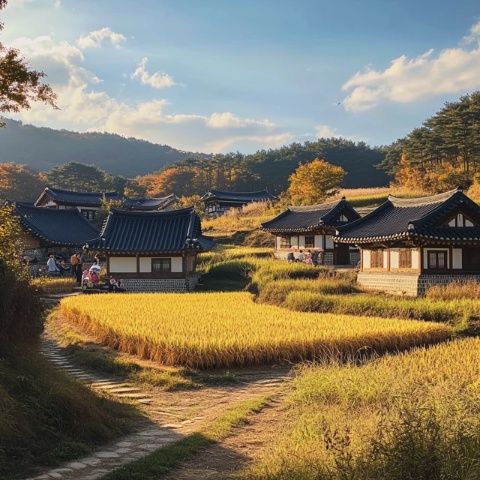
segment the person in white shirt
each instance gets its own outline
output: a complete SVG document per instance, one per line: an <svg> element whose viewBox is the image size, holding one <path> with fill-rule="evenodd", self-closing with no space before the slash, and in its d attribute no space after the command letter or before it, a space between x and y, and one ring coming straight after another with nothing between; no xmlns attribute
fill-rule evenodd
<svg viewBox="0 0 480 480"><path fill-rule="evenodd" d="M55 258L53 254L51 254L48 259L47 264L48 275L57 275L61 272L60 271L55 260Z"/></svg>

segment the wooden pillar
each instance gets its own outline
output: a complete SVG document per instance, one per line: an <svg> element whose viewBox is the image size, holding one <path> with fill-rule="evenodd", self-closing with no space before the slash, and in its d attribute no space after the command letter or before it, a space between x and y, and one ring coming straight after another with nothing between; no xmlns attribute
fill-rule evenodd
<svg viewBox="0 0 480 480"><path fill-rule="evenodd" d="M138 254L136 256L136 269L137 273L140 273L140 258Z"/></svg>

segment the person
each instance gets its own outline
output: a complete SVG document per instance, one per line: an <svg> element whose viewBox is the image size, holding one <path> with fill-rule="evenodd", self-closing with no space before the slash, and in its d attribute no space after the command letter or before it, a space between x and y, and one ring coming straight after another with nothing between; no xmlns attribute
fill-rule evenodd
<svg viewBox="0 0 480 480"><path fill-rule="evenodd" d="M297 261L300 262L304 262L305 260L305 256L303 252L303 250L300 250L299 254L297 258Z"/></svg>
<svg viewBox="0 0 480 480"><path fill-rule="evenodd" d="M77 285L80 286L82 283L83 262L83 258L81 254L82 253L76 253L77 261L75 269L75 273Z"/></svg>
<svg viewBox="0 0 480 480"><path fill-rule="evenodd" d="M98 284L100 280L99 273L100 275L101 267L97 264L95 263L90 267L89 272L89 276L91 281L94 285L98 285Z"/></svg>
<svg viewBox="0 0 480 480"><path fill-rule="evenodd" d="M79 258L77 253L74 253L70 258L70 260L72 276L76 278L77 276L77 266L79 263Z"/></svg>
<svg viewBox="0 0 480 480"><path fill-rule="evenodd" d="M308 250L305 256L305 263L311 265L313 264L312 258L312 254L311 250Z"/></svg>
<svg viewBox="0 0 480 480"><path fill-rule="evenodd" d="M61 276L64 276L65 273L69 271L69 267L66 264L64 259L63 258L57 263L57 267Z"/></svg>
<svg viewBox="0 0 480 480"><path fill-rule="evenodd" d="M47 263L47 272L49 276L57 276L61 273L58 267L55 258L54 254L50 254Z"/></svg>
<svg viewBox="0 0 480 480"><path fill-rule="evenodd" d="M295 261L295 258L293 252L289 252L287 255L287 260L290 264L291 263Z"/></svg>
<svg viewBox="0 0 480 480"><path fill-rule="evenodd" d="M319 256L319 252L315 250L315 251L312 252L312 263L315 267L316 266L318 265Z"/></svg>
<svg viewBox="0 0 480 480"><path fill-rule="evenodd" d="M112 275L109 280L108 289L109 292L125 292L125 290L121 285L121 280L117 280Z"/></svg>

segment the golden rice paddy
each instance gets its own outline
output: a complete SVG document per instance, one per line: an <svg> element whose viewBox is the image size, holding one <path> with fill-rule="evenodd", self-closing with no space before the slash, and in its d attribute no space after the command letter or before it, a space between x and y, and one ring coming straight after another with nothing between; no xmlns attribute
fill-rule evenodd
<svg viewBox="0 0 480 480"><path fill-rule="evenodd" d="M168 365L181 365L194 368L208 368L255 365L288 361L323 360L353 356L360 351L380 352L405 349L412 346L438 342L450 337L451 331L449 327L442 324L370 317L296 312L273 306L254 303L250 294L245 292L226 293L111 294L93 295L66 298L61 301L60 311L62 315L98 338L101 342L114 348Z"/></svg>

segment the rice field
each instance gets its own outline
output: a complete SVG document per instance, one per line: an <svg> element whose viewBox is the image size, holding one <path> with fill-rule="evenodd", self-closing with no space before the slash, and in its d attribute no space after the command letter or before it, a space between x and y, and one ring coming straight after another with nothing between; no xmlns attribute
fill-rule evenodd
<svg viewBox="0 0 480 480"><path fill-rule="evenodd" d="M209 368L253 365L311 360L321 361L356 356L359 351L380 352L405 349L413 346L443 341L451 335L451 329L446 325L423 322L367 317L297 312L274 306L254 303L251 293L243 292L226 293L156 294L131 294L127 295L107 294L64 298L60 305L60 313L69 320L94 335L103 343L119 350L168 365L179 365L194 368Z"/></svg>
<svg viewBox="0 0 480 480"><path fill-rule="evenodd" d="M72 277L39 277L31 279L31 284L42 294L47 294L68 293L73 292L76 285L76 280Z"/></svg>
<svg viewBox="0 0 480 480"><path fill-rule="evenodd" d="M480 338L469 338L397 355L388 355L362 366L348 365L313 366L304 368L295 381L294 390L289 399L289 413L279 427L275 440L269 444L255 465L242 477L251 480L343 480L347 479L390 480L420 479L425 480L463 480L480 478L480 361Z"/></svg>

